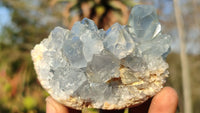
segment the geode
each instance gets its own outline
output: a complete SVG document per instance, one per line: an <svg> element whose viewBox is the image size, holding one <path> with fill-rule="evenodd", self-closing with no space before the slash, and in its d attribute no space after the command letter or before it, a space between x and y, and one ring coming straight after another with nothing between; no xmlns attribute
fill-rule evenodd
<svg viewBox="0 0 200 113"><path fill-rule="evenodd" d="M131 11L127 26L117 23L113 25L106 31L102 29L98 29L94 22L92 20L85 18L81 21L75 23L72 28L71 31L57 26L50 34L48 38L44 39L41 43L35 46L31 53L35 69L41 84L55 100L69 107L76 109L81 109L86 107L90 108L107 109L121 109L134 106L142 103L154 95L162 89L168 75L168 70L167 72L168 65L165 61L166 57L170 50L171 36L161 33L161 27L155 10L152 6L144 5L136 5Z"/></svg>

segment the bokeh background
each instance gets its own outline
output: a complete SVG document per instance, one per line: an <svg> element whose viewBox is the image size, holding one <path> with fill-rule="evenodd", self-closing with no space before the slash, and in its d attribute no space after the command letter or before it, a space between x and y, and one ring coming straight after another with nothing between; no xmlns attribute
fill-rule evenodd
<svg viewBox="0 0 200 113"><path fill-rule="evenodd" d="M113 23L118 22L123 25L127 23L128 17L131 9L134 5L141 4L147 4L152 5L157 9L158 17L159 17L163 32L171 35L174 39L172 45L172 51L167 58L169 65L170 76L167 81L167 85L175 88L179 96L179 104L177 109L177 113L184 113L184 103L188 103L191 108L187 113L200 113L200 36L200 0L1 0L0 3L0 113L45 113L45 98L49 95L41 87L36 77L37 76L33 68L33 63L30 54L30 50L43 39L47 37L50 31L56 26L61 26L70 29L75 22L80 20L85 17L89 18L95 21L99 28L104 28L106 31ZM98 111L94 109L85 109L84 113L95 113ZM190 95L184 98L184 91Z"/></svg>

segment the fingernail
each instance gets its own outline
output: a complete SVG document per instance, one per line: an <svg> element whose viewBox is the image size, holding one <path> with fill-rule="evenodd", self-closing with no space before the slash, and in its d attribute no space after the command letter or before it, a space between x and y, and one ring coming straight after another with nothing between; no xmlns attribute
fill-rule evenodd
<svg viewBox="0 0 200 113"><path fill-rule="evenodd" d="M56 107L54 103L54 102L51 97L47 97L46 100L46 113L58 113L56 111Z"/></svg>

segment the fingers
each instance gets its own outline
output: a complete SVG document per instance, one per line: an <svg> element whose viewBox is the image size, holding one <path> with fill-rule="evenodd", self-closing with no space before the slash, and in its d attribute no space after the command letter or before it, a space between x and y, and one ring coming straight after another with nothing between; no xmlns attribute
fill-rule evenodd
<svg viewBox="0 0 200 113"><path fill-rule="evenodd" d="M99 113L124 113L124 109L122 110L99 110Z"/></svg>
<svg viewBox="0 0 200 113"><path fill-rule="evenodd" d="M144 103L138 106L131 108L129 108L129 113L147 113L151 102L152 98L151 98Z"/></svg>
<svg viewBox="0 0 200 113"><path fill-rule="evenodd" d="M46 98L46 113L81 113L81 111L75 110L68 108L57 102L51 97L50 96Z"/></svg>
<svg viewBox="0 0 200 113"><path fill-rule="evenodd" d="M178 97L176 92L173 88L167 87L163 88L152 100L152 102L149 109L149 113L175 113L176 111L176 110L178 103Z"/></svg>
<svg viewBox="0 0 200 113"><path fill-rule="evenodd" d="M167 87L165 87L155 96L154 97L152 100L150 99L146 102L136 107L132 108L129 109L129 113L163 113L175 113L177 107L178 101L178 97L176 92L173 88ZM66 107L59 103L54 100L49 96L46 100L47 104L46 105L46 113L81 113L81 111L71 109ZM123 110L114 110L116 111L110 110L100 110L100 113L122 113L125 111ZM151 105L149 104L151 103ZM149 112L148 111L149 108ZM149 106L150 105L150 108Z"/></svg>

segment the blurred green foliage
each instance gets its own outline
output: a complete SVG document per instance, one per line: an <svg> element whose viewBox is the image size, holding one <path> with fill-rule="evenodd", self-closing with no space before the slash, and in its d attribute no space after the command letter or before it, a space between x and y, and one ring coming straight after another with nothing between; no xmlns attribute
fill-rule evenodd
<svg viewBox="0 0 200 113"><path fill-rule="evenodd" d="M36 107L37 106L37 102L33 97L29 96L25 97L23 100L23 104L25 108L25 109L30 110Z"/></svg>

